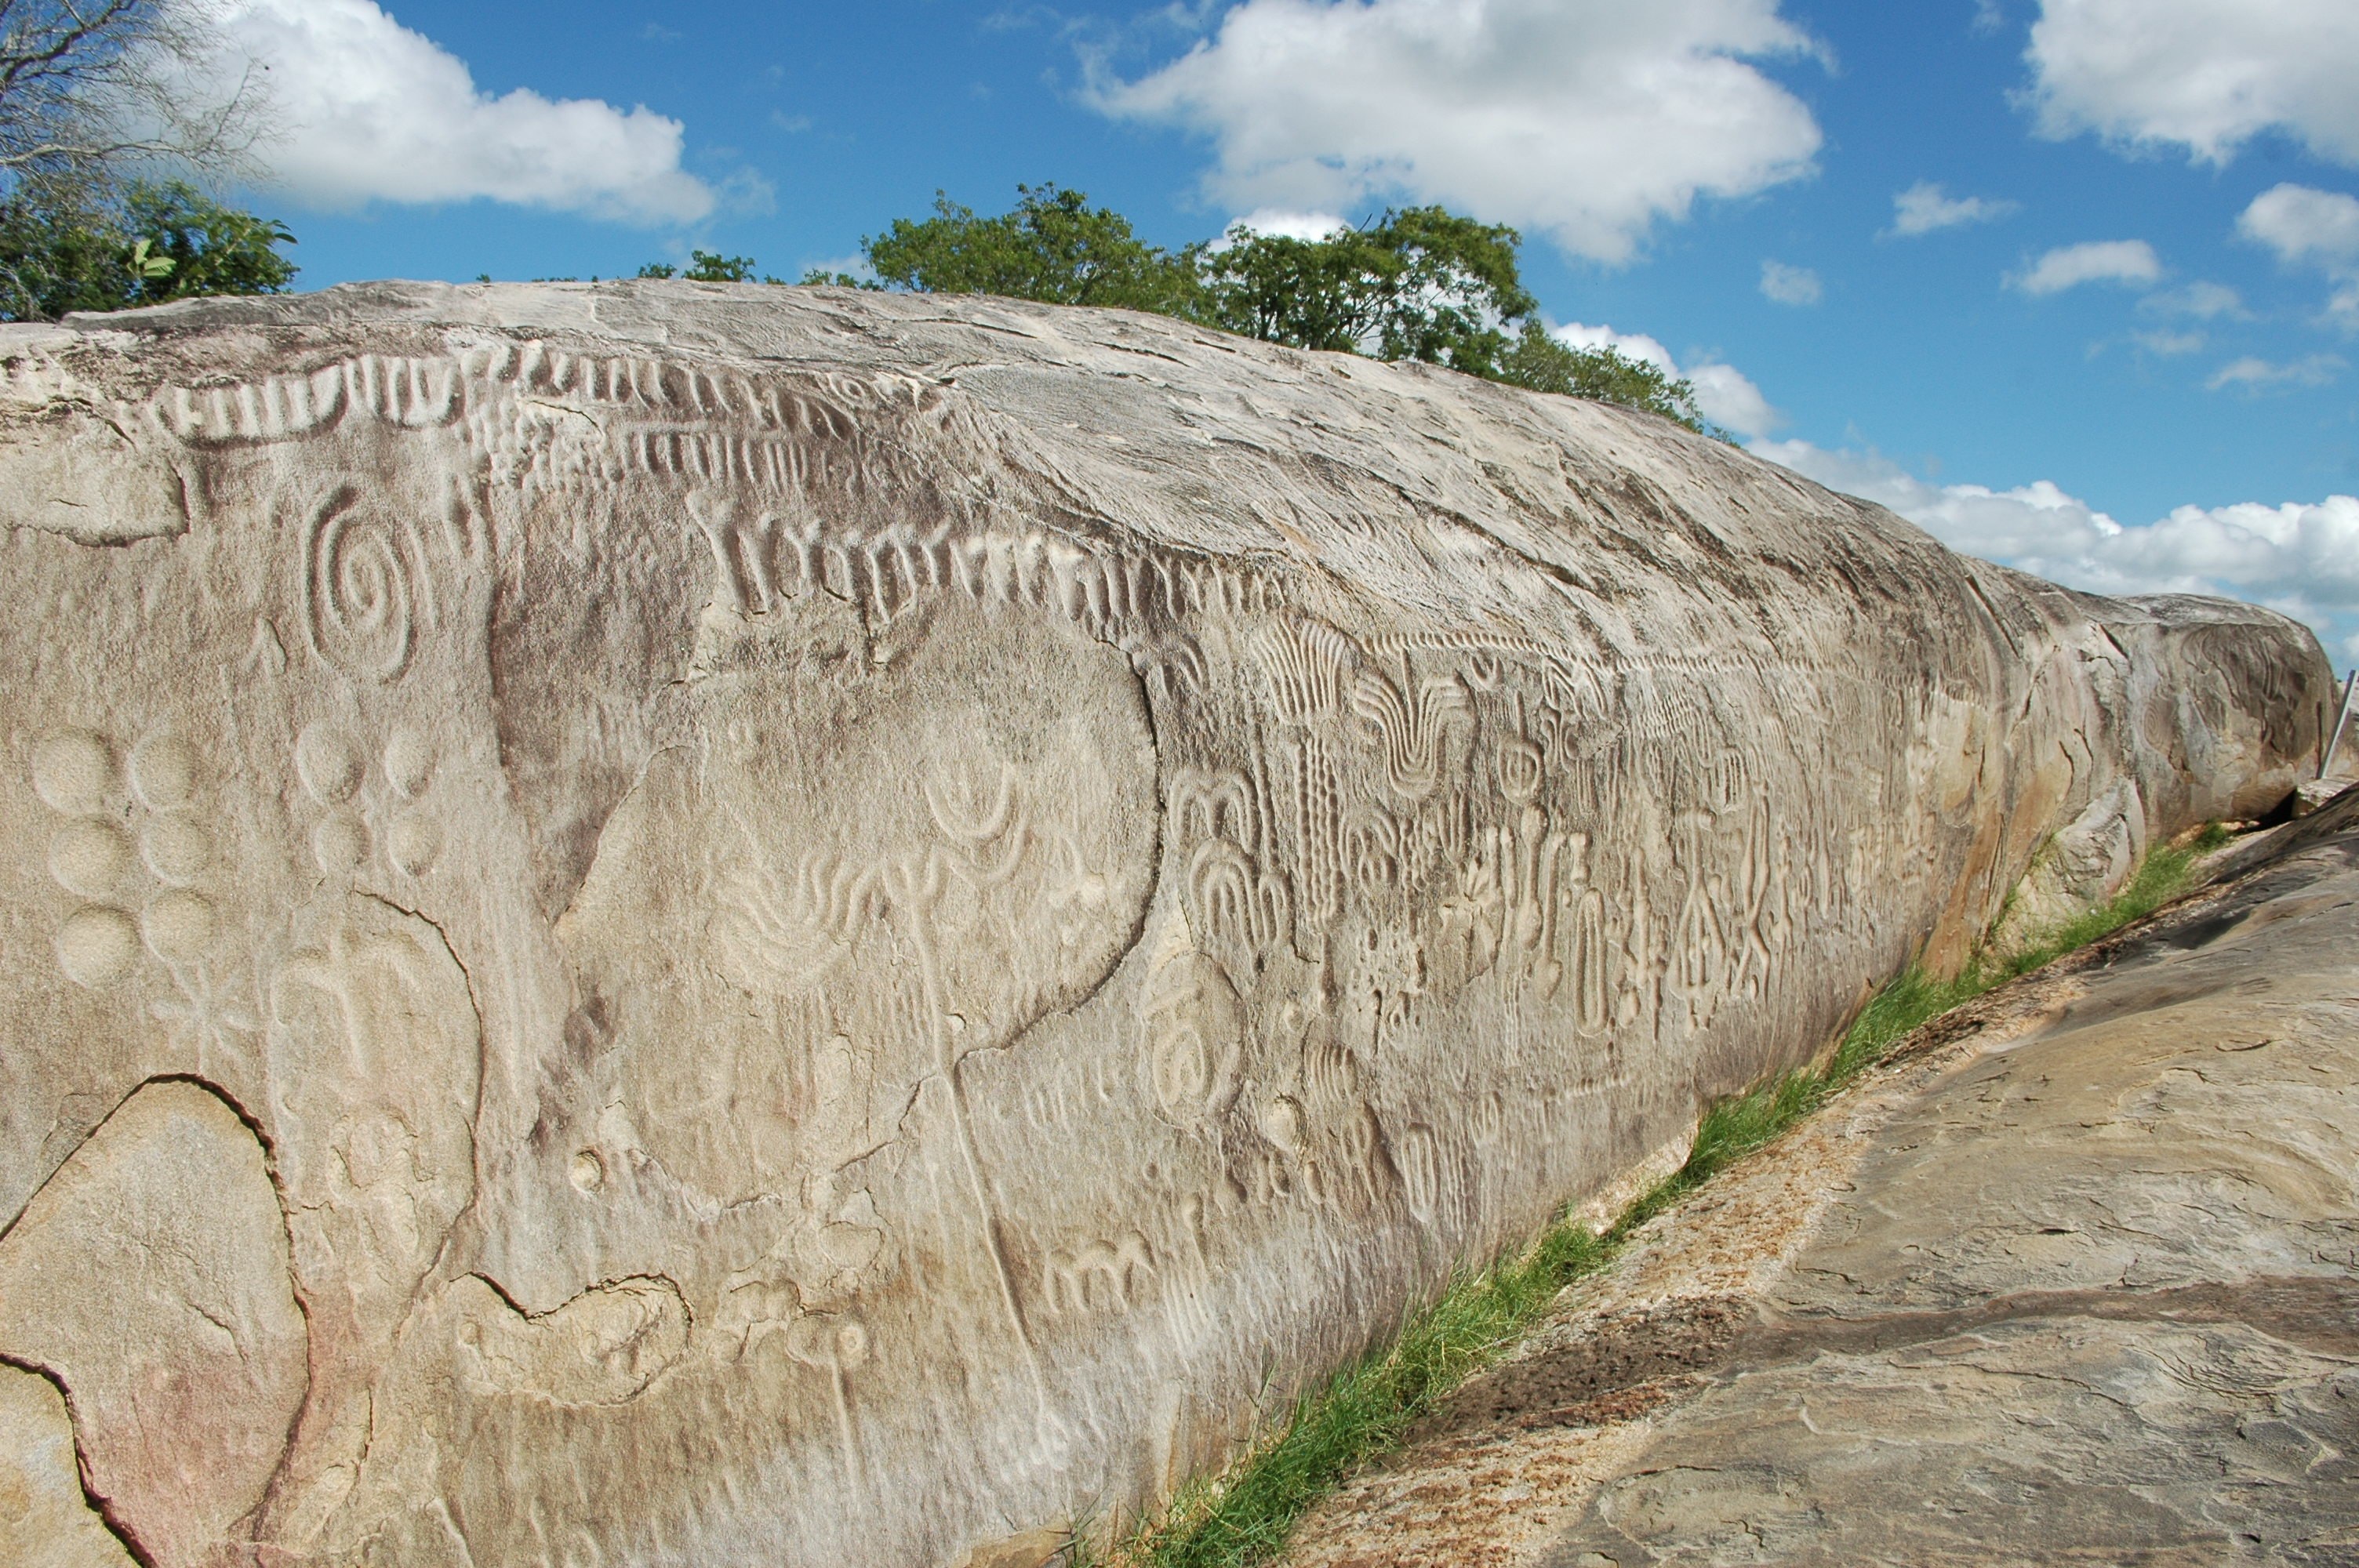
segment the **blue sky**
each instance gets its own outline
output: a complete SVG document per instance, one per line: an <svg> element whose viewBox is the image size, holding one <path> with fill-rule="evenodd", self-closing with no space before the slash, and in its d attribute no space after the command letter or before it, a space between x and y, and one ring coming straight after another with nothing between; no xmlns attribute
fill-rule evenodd
<svg viewBox="0 0 2359 1568"><path fill-rule="evenodd" d="M1004 208L1019 180L1078 186L1169 244L1213 234L1233 219L1364 218L1392 200L1437 200L1525 230L1527 279L1569 338L1615 341L1693 375L1710 412L1766 456L1898 509L1960 547L2108 591L2209 587L2264 600L2309 618L2342 666L2359 656L2359 7L2347 0L1210 0L1155 5L885 0L864 5L311 0L231 0L233 35L267 67L288 128L253 200L296 229L304 287L369 277L610 276L697 246L754 255L771 273L846 264L864 235L925 209L938 187L983 211Z"/></svg>

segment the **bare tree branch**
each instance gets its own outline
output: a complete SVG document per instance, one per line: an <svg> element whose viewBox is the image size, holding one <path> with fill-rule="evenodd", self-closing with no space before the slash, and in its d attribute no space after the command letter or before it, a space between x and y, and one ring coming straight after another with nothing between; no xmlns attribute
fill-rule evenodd
<svg viewBox="0 0 2359 1568"><path fill-rule="evenodd" d="M256 64L237 55L220 22L216 0L0 0L0 187L37 182L102 194L125 173L167 167L218 178L244 172L267 123L263 75Z"/></svg>

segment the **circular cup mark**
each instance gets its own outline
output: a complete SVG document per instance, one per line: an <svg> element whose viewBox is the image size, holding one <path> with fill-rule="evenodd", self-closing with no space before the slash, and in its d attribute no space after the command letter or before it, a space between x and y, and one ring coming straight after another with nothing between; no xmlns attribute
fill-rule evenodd
<svg viewBox="0 0 2359 1568"><path fill-rule="evenodd" d="M52 836L49 850L49 867L55 881L67 891L87 898L103 898L114 891L130 867L131 851L122 833L104 820L83 818L66 824Z"/></svg>
<svg viewBox="0 0 2359 1568"><path fill-rule="evenodd" d="M606 1177L603 1162L594 1150L582 1149L574 1155L571 1162L569 1174L571 1184L579 1191L586 1194L594 1193L602 1187Z"/></svg>
<svg viewBox="0 0 2359 1568"><path fill-rule="evenodd" d="M332 728L317 724L307 727L298 740L295 759L298 774L305 789L321 805L333 806L349 800L357 793L364 776L365 764L360 753L347 739Z"/></svg>
<svg viewBox="0 0 2359 1568"><path fill-rule="evenodd" d="M203 896L186 891L170 891L158 895L146 905L141 914L141 931L149 949L161 958L172 962L186 962L201 956L211 942L217 925L213 907Z"/></svg>
<svg viewBox="0 0 2359 1568"><path fill-rule="evenodd" d="M349 813L337 813L320 822L312 837L313 856L322 873L332 877L346 876L355 871L370 854L371 841L367 827Z"/></svg>
<svg viewBox="0 0 2359 1568"><path fill-rule="evenodd" d="M132 785L141 803L153 812L162 813L179 810L192 802L196 792L198 767L193 751L183 741L171 736L158 736L141 742L130 754L129 770Z"/></svg>
<svg viewBox="0 0 2359 1568"><path fill-rule="evenodd" d="M403 872L413 877L424 875L431 869L442 847L442 833L438 824L431 818L413 813L403 816L392 826L387 834L387 853L394 865Z"/></svg>
<svg viewBox="0 0 2359 1568"><path fill-rule="evenodd" d="M59 812L76 816L95 815L103 809L114 784L114 768L111 750L103 739L87 731L71 730L53 736L36 748L31 760L31 777L36 790L44 802Z"/></svg>
<svg viewBox="0 0 2359 1568"><path fill-rule="evenodd" d="M201 824L180 817L166 817L149 823L142 836L142 857L150 871L161 881L173 886L183 886L196 880L210 861L212 848L210 835Z"/></svg>
<svg viewBox="0 0 2359 1568"><path fill-rule="evenodd" d="M109 907L85 907L67 918L56 939L57 957L65 974L78 984L93 988L117 981L130 971L138 957L139 933L132 918L121 910Z"/></svg>
<svg viewBox="0 0 2359 1568"><path fill-rule="evenodd" d="M430 742L418 732L405 728L395 731L386 742L383 758L384 770L394 789L404 797L413 799L424 793L431 782L436 760Z"/></svg>

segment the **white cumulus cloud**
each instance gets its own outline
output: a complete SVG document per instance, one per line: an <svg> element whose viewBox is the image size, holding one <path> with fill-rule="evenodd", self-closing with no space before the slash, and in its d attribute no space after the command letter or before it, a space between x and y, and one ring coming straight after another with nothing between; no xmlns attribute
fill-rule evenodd
<svg viewBox="0 0 2359 1568"><path fill-rule="evenodd" d="M1758 439L1785 423L1784 416L1771 405L1756 384L1734 367L1723 362L1707 362L1687 369L1686 377L1694 387L1697 409L1707 421L1738 436Z"/></svg>
<svg viewBox="0 0 2359 1568"><path fill-rule="evenodd" d="M2270 247L2287 264L2317 265L2337 276L2359 272L2359 198L2287 182L2277 185L2254 199L2238 219L2239 233Z"/></svg>
<svg viewBox="0 0 2359 1568"><path fill-rule="evenodd" d="M1708 359L1683 369L1661 341L1647 334L1619 332L1607 326L1571 322L1553 329L1552 336L1573 348L1610 347L1632 359L1655 366L1670 378L1689 380L1694 391L1696 410L1706 421L1747 438L1765 438L1785 421L1756 384L1734 366Z"/></svg>
<svg viewBox="0 0 2359 1568"><path fill-rule="evenodd" d="M2014 201L1976 197L1950 198L1941 184L1921 180L1894 196L1895 219L1891 233L1900 237L1917 237L1944 229L1995 221L2015 213L2019 205Z"/></svg>
<svg viewBox="0 0 2359 1568"><path fill-rule="evenodd" d="M2209 345L2209 336L2201 331L2174 331L2164 330L2132 333L2132 341L2156 355L2175 356L2199 352Z"/></svg>
<svg viewBox="0 0 2359 1568"><path fill-rule="evenodd" d="M1816 270L1794 266L1773 260L1764 259L1759 286L1761 294L1774 302L1795 306L1816 306L1823 300L1823 285Z"/></svg>
<svg viewBox="0 0 2359 1568"><path fill-rule="evenodd" d="M2347 331L2359 332L2359 200L2343 193L2328 192L2288 183L2278 185L2255 200L2239 218L2240 232L2272 247L2288 264L2313 263L2338 283L2327 305L2327 319ZM2332 356L2311 356L2312 362L2332 362L2332 370L2339 370L2343 363Z"/></svg>
<svg viewBox="0 0 2359 1568"><path fill-rule="evenodd" d="M1262 208L1230 221L1223 233L1242 228L1256 235L1310 241L1321 241L1351 226L1345 219L1333 213L1293 211L1277 208Z"/></svg>
<svg viewBox="0 0 2359 1568"><path fill-rule="evenodd" d="M2321 386L2333 381L2347 365L2338 355L2312 354L2298 361L2279 364L2253 355L2240 358L2221 368L2205 384L2213 391L2234 386L2254 393L2281 385Z"/></svg>
<svg viewBox="0 0 2359 1568"><path fill-rule="evenodd" d="M684 126L641 105L625 111L596 99L553 100L524 87L495 96L479 91L465 62L395 20L372 0L229 0L221 9L230 42L223 61L247 57L258 64L284 131L261 151L274 181L303 202L333 209L379 201L422 203L484 199L644 223L696 222L717 204L714 189L681 168Z"/></svg>
<svg viewBox="0 0 2359 1568"><path fill-rule="evenodd" d="M2181 506L2151 524L2125 525L2046 480L2004 491L1973 484L1939 485L1919 478L1880 454L1830 450L1798 440L1753 443L1751 450L1829 487L1882 503L1962 552L2001 562L2071 586L2104 593L2184 592L2220 594L2266 604L2346 639L2339 644L2346 654L2359 657L2359 498L2337 494L2313 503L2240 503L2213 508Z"/></svg>
<svg viewBox="0 0 2359 1568"><path fill-rule="evenodd" d="M2032 98L2043 133L2058 138L2091 130L2119 145L2180 146L2197 160L2224 164L2253 136L2273 128L2298 139L2324 158L2359 165L2359 6L2347 0L2045 0L2026 56L2033 70Z"/></svg>
<svg viewBox="0 0 2359 1568"><path fill-rule="evenodd" d="M1217 156L1209 188L1234 205L1331 211L1375 197L1442 202L1486 219L1542 230L1569 251L1612 264L1628 260L1657 221L1684 219L1699 197L1747 195L1808 174L1823 138L1810 110L1752 62L1812 52L1811 39L1780 15L1778 0L1242 0L1185 56L1136 81L1100 81L1093 101L1109 114L1187 127L1211 137Z"/></svg>
<svg viewBox="0 0 2359 1568"><path fill-rule="evenodd" d="M2249 316L2237 291L2224 285L2199 280L2180 288L2149 295L2139 302L2139 310L2149 314L2207 320L2223 318L2242 320Z"/></svg>
<svg viewBox="0 0 2359 1568"><path fill-rule="evenodd" d="M2015 287L2030 296L2049 296L2092 281L2147 285L2159 279L2163 267L2150 244L2141 240L2086 243L2049 250L2027 270L2011 279Z"/></svg>

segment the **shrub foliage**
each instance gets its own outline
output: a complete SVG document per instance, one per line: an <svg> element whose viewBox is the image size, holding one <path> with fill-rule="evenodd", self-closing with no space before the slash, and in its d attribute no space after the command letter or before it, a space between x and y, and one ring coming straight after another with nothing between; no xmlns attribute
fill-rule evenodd
<svg viewBox="0 0 2359 1568"><path fill-rule="evenodd" d="M1573 348L1550 336L1538 318L1538 303L1519 278L1519 232L1430 206L1388 210L1375 219L1317 237L1258 233L1239 224L1217 239L1166 250L1139 238L1127 218L1077 191L1051 184L1020 187L1012 211L985 217L938 192L930 217L897 220L861 246L873 277L814 269L802 283L928 292L991 294L1058 304L1125 308L1163 314L1293 347L1429 362L1533 390L1595 399L1650 412L1706 434L1690 384L1610 347Z"/></svg>
<svg viewBox="0 0 2359 1568"><path fill-rule="evenodd" d="M54 319L71 311L108 311L200 296L266 294L285 291L298 269L280 249L295 241L284 225L223 204L184 182L132 183L115 201L82 200L38 184L20 184L0 209L0 319Z"/></svg>

